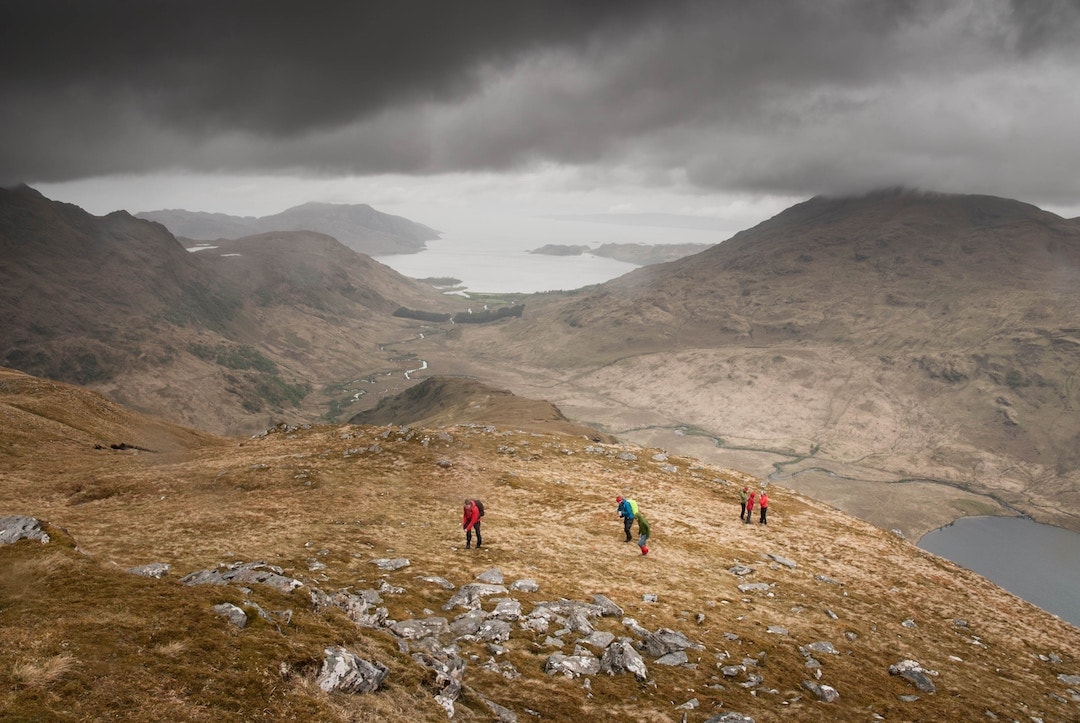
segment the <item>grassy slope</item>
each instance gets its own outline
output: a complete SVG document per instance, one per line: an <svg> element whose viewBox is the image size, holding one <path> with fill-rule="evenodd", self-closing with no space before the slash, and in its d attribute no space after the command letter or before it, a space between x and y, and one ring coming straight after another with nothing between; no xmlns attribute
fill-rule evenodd
<svg viewBox="0 0 1080 723"><path fill-rule="evenodd" d="M686 717L693 722L730 709L768 720L867 719L874 711L890 719L958 720L980 718L985 709L1011 719L1067 720L1079 713L1056 675L1079 672L1080 631L939 558L812 500L773 486L770 526L741 526L735 513L740 474L672 457L677 473L663 472L647 450L635 450L638 460L620 460L617 446L589 451L587 439L457 427L411 435L380 427L321 427L247 440L212 438L159 453L92 449L95 434L105 442L122 433L138 443L138 418L98 435L95 422L107 409L71 413L81 406L21 376L6 377L0 410L25 409L33 398L35 416L44 419L33 449L3 424L0 514L30 514L49 521L58 541L0 546L0 644L8 653L0 667L0 717L16 719L250 720L254 719L445 720L421 669L385 633L356 628L337 612L314 613L303 589L286 596L256 584L247 596L238 587L179 586L178 577L223 562L265 560L321 590L377 588L383 578L406 591L384 596L392 620L439 615L450 593L417 577L440 574L459 586L491 567L539 582L539 593L514 593L528 613L532 602L606 594L646 627L679 629L706 647L691 654L697 669L649 666L649 681L641 685L630 676L595 676L590 685L542 672L549 650L516 625L505 656L523 676L513 681L479 667L491 655L478 643L462 643L467 685L528 719L527 708L550 720L606 716L621 720L680 720L674 706L696 697L702 705ZM384 690L366 696L326 695L312 682L324 647L339 642L387 665L391 672ZM622 540L613 497L634 494L653 523L652 553L644 558ZM836 704L813 702L799 687L810 676L797 646L831 640L841 655L821 655L823 678L842 695ZM237 631L212 612L214 603L248 601L270 611L293 610L288 626L258 620ZM886 667L909 657L938 672L936 693L905 704L897 696L917 692ZM458 513L464 496L480 496L486 503L484 550L463 550ZM722 677L717 663L735 663L767 652L761 689L754 692ZM457 720L488 720L491 716L473 691L459 699ZM171 577L157 582L123 573L129 565L171 563ZM409 557L412 566L385 574L369 563L375 557ZM738 583L775 582L771 595L738 592ZM744 579L726 571L737 560L756 569ZM762 559L765 552L796 560L795 570ZM628 635L618 619L603 619L598 628ZM771 624L788 628L788 636L765 632ZM1063 663L1042 662L1053 652ZM312 559L327 566L310 572Z"/></svg>

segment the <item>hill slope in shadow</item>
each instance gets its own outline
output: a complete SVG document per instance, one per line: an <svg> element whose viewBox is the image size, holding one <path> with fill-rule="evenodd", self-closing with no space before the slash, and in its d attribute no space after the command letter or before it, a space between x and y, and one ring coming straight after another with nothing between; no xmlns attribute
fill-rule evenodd
<svg viewBox="0 0 1080 723"><path fill-rule="evenodd" d="M0 194L0 362L29 373L89 385L130 406L215 432L258 431L287 415L311 419L346 410L361 395L353 380L372 379L365 387L374 394L403 389L402 366L383 346L416 334L421 325L392 316L400 305L446 311L457 310L463 301L443 295L345 247L329 236L309 232L274 233L218 243L214 248L189 253L163 226L120 212L97 218L74 206L54 202L26 187Z"/></svg>

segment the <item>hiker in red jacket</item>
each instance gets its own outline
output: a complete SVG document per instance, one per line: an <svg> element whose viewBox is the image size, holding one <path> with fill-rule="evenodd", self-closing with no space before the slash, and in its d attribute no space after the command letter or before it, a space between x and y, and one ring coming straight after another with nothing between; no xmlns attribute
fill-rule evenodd
<svg viewBox="0 0 1080 723"><path fill-rule="evenodd" d="M475 529L477 543L475 547L480 548L482 543L480 522L481 515L478 507L473 499L466 499L463 508L463 528L466 532L466 549L470 549L473 531Z"/></svg>
<svg viewBox="0 0 1080 723"><path fill-rule="evenodd" d="M768 497L766 491L762 489L759 499L760 517L759 524L767 524Z"/></svg>
<svg viewBox="0 0 1080 723"><path fill-rule="evenodd" d="M752 513L755 501L756 491L752 491L749 495L746 505L746 512L745 523L750 524L752 520Z"/></svg>

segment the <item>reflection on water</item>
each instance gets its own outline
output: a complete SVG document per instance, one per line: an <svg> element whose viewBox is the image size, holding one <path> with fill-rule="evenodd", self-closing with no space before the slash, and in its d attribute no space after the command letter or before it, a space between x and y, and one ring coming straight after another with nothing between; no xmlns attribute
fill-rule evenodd
<svg viewBox="0 0 1080 723"><path fill-rule="evenodd" d="M985 577L1001 587L1058 616L1080 628L1080 534L1053 526L1037 523L1025 518L993 517L960 518L953 524L929 533L921 538L918 547L948 559Z"/></svg>

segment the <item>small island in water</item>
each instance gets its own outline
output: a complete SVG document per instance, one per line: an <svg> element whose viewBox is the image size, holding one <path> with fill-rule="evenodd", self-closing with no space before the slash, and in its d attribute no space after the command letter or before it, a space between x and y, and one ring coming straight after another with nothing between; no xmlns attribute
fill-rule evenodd
<svg viewBox="0 0 1080 723"><path fill-rule="evenodd" d="M571 256L591 254L641 266L668 262L703 251L713 245L688 243L680 244L607 243L594 248L584 245L549 244L530 251L528 253L558 256Z"/></svg>

